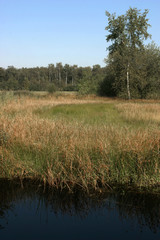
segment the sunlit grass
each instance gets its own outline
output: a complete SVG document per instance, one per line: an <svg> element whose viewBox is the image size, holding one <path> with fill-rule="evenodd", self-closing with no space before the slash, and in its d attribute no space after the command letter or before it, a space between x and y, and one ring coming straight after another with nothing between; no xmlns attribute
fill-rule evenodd
<svg viewBox="0 0 160 240"><path fill-rule="evenodd" d="M120 125L122 123L122 119L113 103L87 103L83 104L74 104L66 105L66 104L54 106L54 107L48 107L41 108L35 111L35 113L41 117L41 118L50 119L57 121L73 122L73 124L80 123L91 125L96 124L94 125L98 124L99 126L109 124L116 124Z"/></svg>
<svg viewBox="0 0 160 240"><path fill-rule="evenodd" d="M141 102L127 102L109 99L99 98L90 98L80 99L75 96L62 96L57 97L55 96L48 96L40 98L25 97L15 98L0 105L0 171L0 177L15 178L30 178L42 181L58 188L67 188L71 190L76 186L80 186L87 191L90 189L100 190L107 187L111 188L115 184L126 184L138 187L147 187L159 184L160 180L160 138L159 103Z"/></svg>
<svg viewBox="0 0 160 240"><path fill-rule="evenodd" d="M121 112L124 118L128 120L132 120L134 121L138 120L141 121L148 121L153 123L154 122L160 123L160 103L129 103L131 104L124 103L126 104L122 103L124 104L118 104L117 107Z"/></svg>

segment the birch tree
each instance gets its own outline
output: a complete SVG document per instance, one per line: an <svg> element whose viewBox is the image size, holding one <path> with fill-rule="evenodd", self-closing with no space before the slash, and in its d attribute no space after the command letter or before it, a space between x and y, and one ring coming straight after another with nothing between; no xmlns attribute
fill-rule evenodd
<svg viewBox="0 0 160 240"><path fill-rule="evenodd" d="M110 46L108 47L109 55L107 60L109 64L112 64L115 72L115 79L114 86L117 92L120 92L125 89L128 99L132 98L132 87L134 83L135 76L133 70L136 64L135 63L138 54L141 54L144 50L144 42L150 35L147 30L149 26L147 16L148 12L147 8L143 13L136 8L129 8L125 15L123 15L116 17L116 14L111 14L108 12L105 13L108 18L108 24L105 29L106 29L108 33L106 37L107 42L111 42Z"/></svg>

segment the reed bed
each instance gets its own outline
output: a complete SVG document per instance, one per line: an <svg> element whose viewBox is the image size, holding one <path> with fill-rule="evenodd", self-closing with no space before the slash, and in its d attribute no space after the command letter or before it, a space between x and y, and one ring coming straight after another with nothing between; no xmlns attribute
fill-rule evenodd
<svg viewBox="0 0 160 240"><path fill-rule="evenodd" d="M88 192L91 190L102 191L107 188L111 189L115 186L121 184L141 188L152 188L159 185L160 181L160 127L159 113L160 107L159 103L143 103L124 102L116 100L95 98L81 99L67 97L62 97L58 98L49 96L49 97L37 99L27 97L23 97L9 101L0 105L0 177L12 179L19 178L22 182L25 178L41 181L46 185L62 189L66 188L71 191L78 186ZM86 122L82 118L71 116L71 121L67 118L64 111L66 105L78 109L79 104L84 104L80 109L93 107L98 104L99 108L96 107L95 117L100 120L91 124L90 121ZM55 117L56 113L52 116L48 117L43 109L53 109L58 106L65 106L59 111L63 110L63 114ZM138 121L144 124L137 124ZM102 109L99 113L97 109ZM84 114L83 118L87 118ZM92 118L94 112L92 111Z"/></svg>
<svg viewBox="0 0 160 240"><path fill-rule="evenodd" d="M122 103L124 104L118 104L117 107L122 113L123 117L125 117L126 120L131 120L138 121L136 120L142 121L146 121L154 123L155 121L158 123L160 123L160 103L129 103L131 104L125 103L126 104Z"/></svg>

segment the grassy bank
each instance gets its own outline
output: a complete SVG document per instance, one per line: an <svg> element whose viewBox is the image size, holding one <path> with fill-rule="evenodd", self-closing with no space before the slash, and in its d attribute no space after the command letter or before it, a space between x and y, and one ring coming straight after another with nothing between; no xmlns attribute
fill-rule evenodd
<svg viewBox="0 0 160 240"><path fill-rule="evenodd" d="M86 191L90 191L90 189L101 191L106 188L110 189L117 184L122 184L137 187L151 188L160 184L160 155L159 151L160 139L160 102L156 101L143 101L131 102L101 98L78 98L74 95L66 96L61 95L57 96L50 96L36 98L29 96L19 96L0 103L0 178L7 178L11 179L18 178L22 180L26 178L43 181L46 184L59 188L67 188L71 191L75 186L79 186Z"/></svg>

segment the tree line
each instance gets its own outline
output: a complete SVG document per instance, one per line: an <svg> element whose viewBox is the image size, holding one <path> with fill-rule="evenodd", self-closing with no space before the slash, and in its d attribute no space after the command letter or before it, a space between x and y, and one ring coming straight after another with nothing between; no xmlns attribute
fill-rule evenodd
<svg viewBox="0 0 160 240"><path fill-rule="evenodd" d="M98 64L91 67L79 67L76 65L72 66L68 64L63 65L62 63L57 63L56 65L50 64L46 67L22 68L18 69L13 66L10 66L6 69L0 67L0 90L19 90L42 91L53 91L57 90L70 91L78 91L83 94L96 93L98 88L99 82L103 80L106 74L106 67L102 67Z"/></svg>
<svg viewBox="0 0 160 240"><path fill-rule="evenodd" d="M128 99L135 98L160 98L160 48L153 42L145 46L143 42L152 36L148 33L148 27L150 27L149 20L147 17L148 10L142 12L136 8L130 8L124 15L117 16L106 11L106 13L108 24L106 28L107 33L106 37L106 41L111 43L107 49L109 53L105 60L107 66L103 67L97 64L92 67L78 67L77 65L61 64L63 63L50 64L46 67L26 68L17 69L13 66L10 66L6 69L0 67L0 90L19 90L42 91L47 91L52 92L58 90L78 91L82 94L88 94L92 93L105 96L114 97L120 97Z"/></svg>

